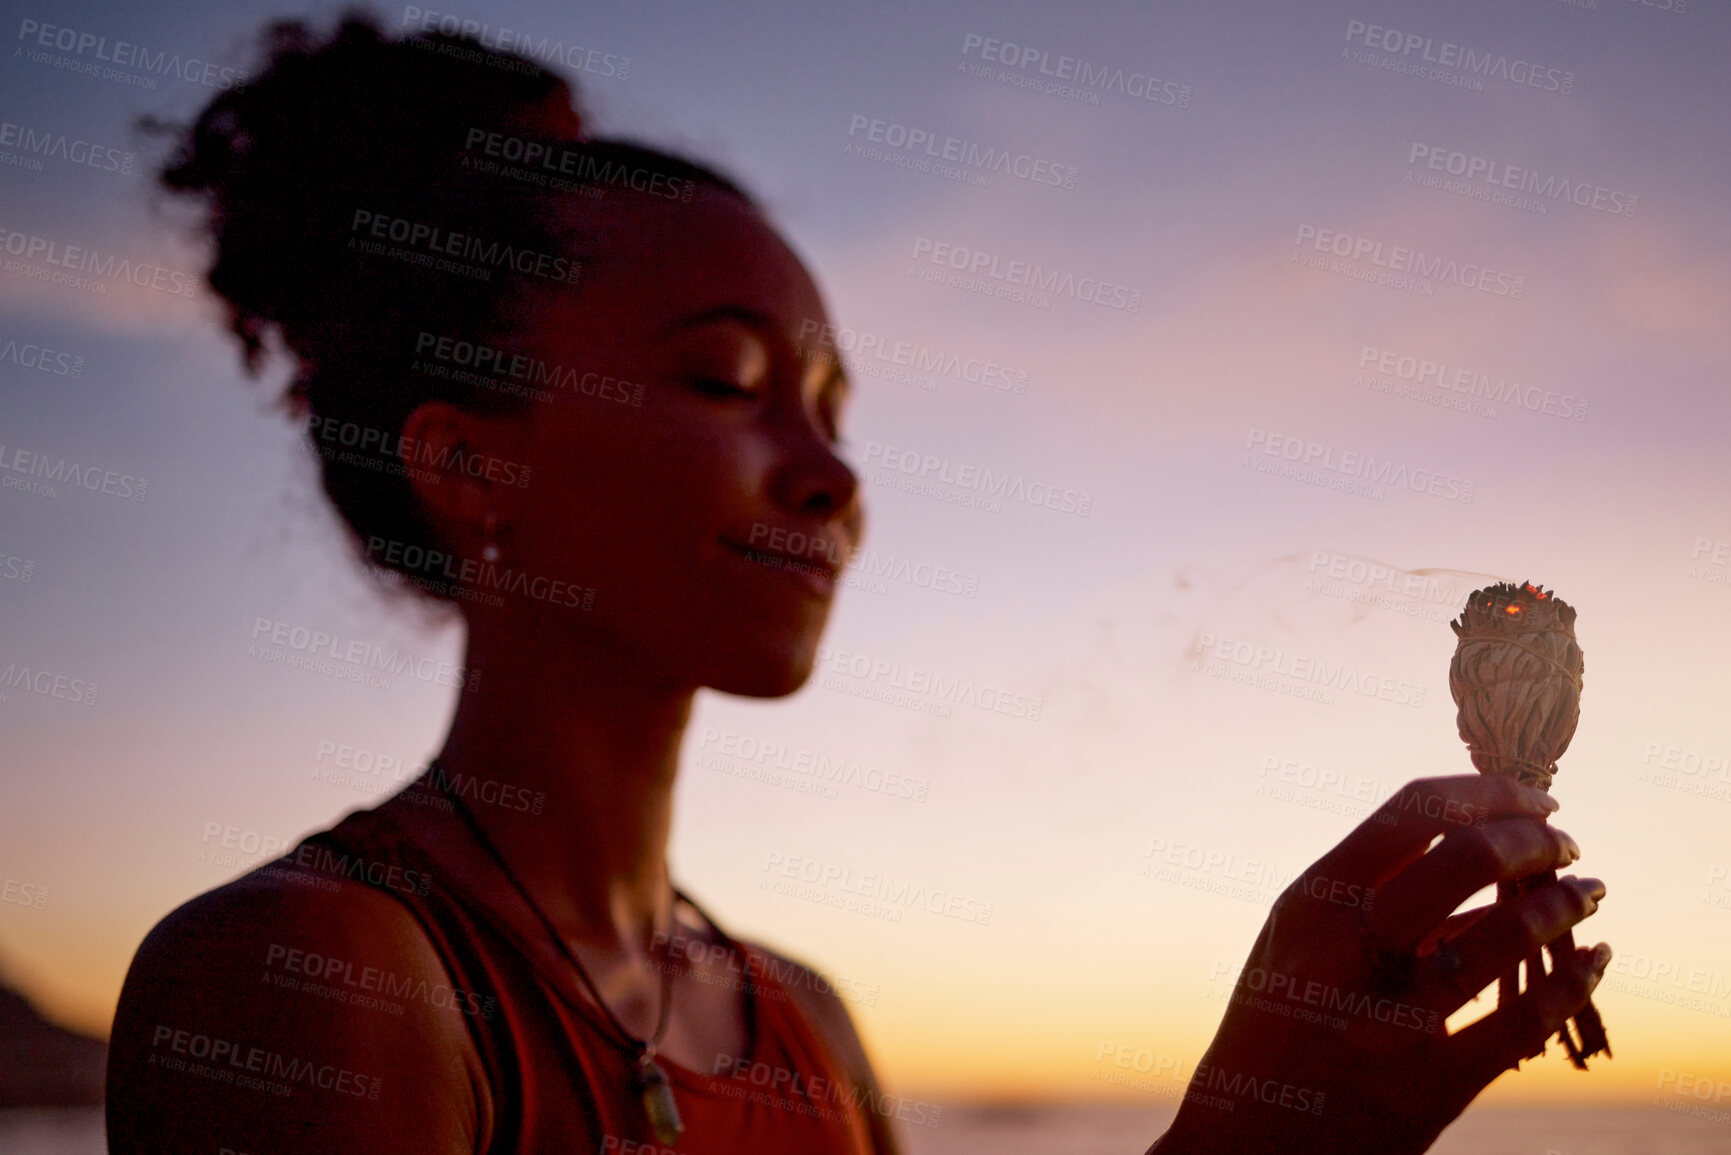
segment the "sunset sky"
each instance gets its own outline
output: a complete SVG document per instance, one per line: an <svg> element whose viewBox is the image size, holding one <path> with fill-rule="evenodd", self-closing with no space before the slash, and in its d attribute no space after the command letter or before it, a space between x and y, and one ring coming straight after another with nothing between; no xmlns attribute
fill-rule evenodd
<svg viewBox="0 0 1731 1155"><path fill-rule="evenodd" d="M472 2L454 14L590 52L573 73L602 131L642 137L720 166L758 194L822 283L845 348L904 348L930 372L855 352L850 455L869 483L868 552L833 616L822 670L790 701L703 697L689 737L673 856L677 878L732 929L835 974L888 1085L906 1094L1171 1096L1099 1081L1106 1046L1195 1063L1274 895L1406 779L1470 771L1448 693L1449 621L1469 591L1494 580L1539 581L1576 606L1586 666L1581 725L1555 784L1559 816L1610 893L1582 934L1619 952L1597 996L1617 1055L1581 1076L1556 1052L1494 1085L1491 1100L1651 1099L1662 1069L1731 1080L1731 389L1729 16L1713 4L1515 2L685 5ZM0 269L0 662L97 686L91 702L0 685L0 875L47 899L0 903L0 971L62 1020L104 1034L132 951L163 913L254 865L213 838L291 843L372 797L318 777L348 747L416 772L443 736L453 691L406 676L374 688L251 657L260 619L459 662L460 632L421 624L350 561L295 429L271 404L283 372L247 382L210 299L110 282L104 292L45 283L8 240ZM1 229L201 273L203 256L146 195L158 143L130 132L139 114L186 119L216 92L196 68L147 88L57 65L42 24L243 70L265 19L337 7L198 2L14 4L0 88L0 121L133 155L120 172L0 144ZM766 887L802 865L961 897L965 918L906 908L892 921ZM145 480L143 495L13 487L20 450ZM892 685L990 687L966 700L903 709L862 695ZM763 779L767 768L808 787L817 757L855 767L831 797ZM1054 272L1043 300L1005 299L1012 261ZM955 140L956 168L922 172L908 139ZM1040 92L1041 68L1106 78L1072 92ZM1011 477L995 509L950 477ZM960 573L972 597L920 584L937 567ZM1024 178L980 158L1029 158ZM25 345L66 355L30 368Z"/></svg>

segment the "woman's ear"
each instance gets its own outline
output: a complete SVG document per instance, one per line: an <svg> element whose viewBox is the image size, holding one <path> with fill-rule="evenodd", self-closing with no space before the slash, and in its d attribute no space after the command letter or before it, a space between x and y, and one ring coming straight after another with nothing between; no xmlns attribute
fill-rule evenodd
<svg viewBox="0 0 1731 1155"><path fill-rule="evenodd" d="M510 523L516 496L528 482L530 470L523 451L527 445L527 418L521 414L482 415L445 401L427 401L416 407L404 421L397 456L429 523L447 546L467 557L479 558L499 526Z"/></svg>

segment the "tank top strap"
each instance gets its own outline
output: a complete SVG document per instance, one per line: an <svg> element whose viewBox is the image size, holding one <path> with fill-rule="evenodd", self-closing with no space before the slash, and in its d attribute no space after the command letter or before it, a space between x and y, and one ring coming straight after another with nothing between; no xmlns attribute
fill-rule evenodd
<svg viewBox="0 0 1731 1155"><path fill-rule="evenodd" d="M812 970L777 955L753 943L735 938L700 904L676 886L674 895L703 918L718 939L739 956L751 1033L745 1053L735 1060L730 1081L774 1088L773 1094L785 1094L781 1108L804 1112L829 1124L828 1142L840 1141L847 1152L873 1153L895 1148L880 1103L873 1102L871 1089L855 1080L805 1008L811 998L835 997L833 990Z"/></svg>
<svg viewBox="0 0 1731 1155"><path fill-rule="evenodd" d="M777 1040L787 1059L796 1061L796 1069L806 1069L840 1084L848 1078L847 1072L804 1009L794 988L808 986L814 995L823 995L816 988L819 981L813 971L781 958L763 948L734 938L708 911L677 886L674 895L703 918L724 946L739 954L749 1038L743 1057L752 1062L761 1061L760 1051L764 1037Z"/></svg>
<svg viewBox="0 0 1731 1155"><path fill-rule="evenodd" d="M883 1104L875 1100L872 1087L855 1079L806 1009L812 999L836 997L816 973L749 942L739 942L744 966L757 982L760 1028L765 1044L749 1065L732 1073L753 1082L772 1081L788 1072L791 1093L847 1137L848 1151L871 1152L891 1150Z"/></svg>

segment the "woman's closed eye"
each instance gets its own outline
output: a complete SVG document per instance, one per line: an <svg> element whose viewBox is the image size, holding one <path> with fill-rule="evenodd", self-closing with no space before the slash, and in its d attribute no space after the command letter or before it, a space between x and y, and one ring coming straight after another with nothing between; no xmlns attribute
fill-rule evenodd
<svg viewBox="0 0 1731 1155"><path fill-rule="evenodd" d="M722 377L700 375L690 379L693 387L705 395L724 398L755 398L759 391L753 386L742 384L737 381Z"/></svg>
<svg viewBox="0 0 1731 1155"><path fill-rule="evenodd" d="M772 367L770 354L763 340L737 318L725 316L701 321L680 335L676 366L679 374L698 394L719 399L732 400L758 397L767 385Z"/></svg>

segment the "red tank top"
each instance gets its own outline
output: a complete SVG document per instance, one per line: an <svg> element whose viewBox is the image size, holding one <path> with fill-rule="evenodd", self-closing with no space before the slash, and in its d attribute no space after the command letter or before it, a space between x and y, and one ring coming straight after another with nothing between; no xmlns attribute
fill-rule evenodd
<svg viewBox="0 0 1731 1155"><path fill-rule="evenodd" d="M707 1155L746 1151L759 1155L869 1155L888 1148L887 1129L864 1088L856 1087L777 976L777 961L755 945L736 943L751 1028L750 1053L720 1064L716 1073L688 1069L660 1055L686 1129L672 1147L658 1143L648 1122L631 1058L520 894L436 792L413 788L374 809L351 814L330 830L310 836L290 858L324 871L343 869L338 861L307 858L328 853L366 864L364 873L411 912L437 951L468 1008L464 1019L487 1075L480 1112L488 1155L552 1152L586 1155Z"/></svg>

